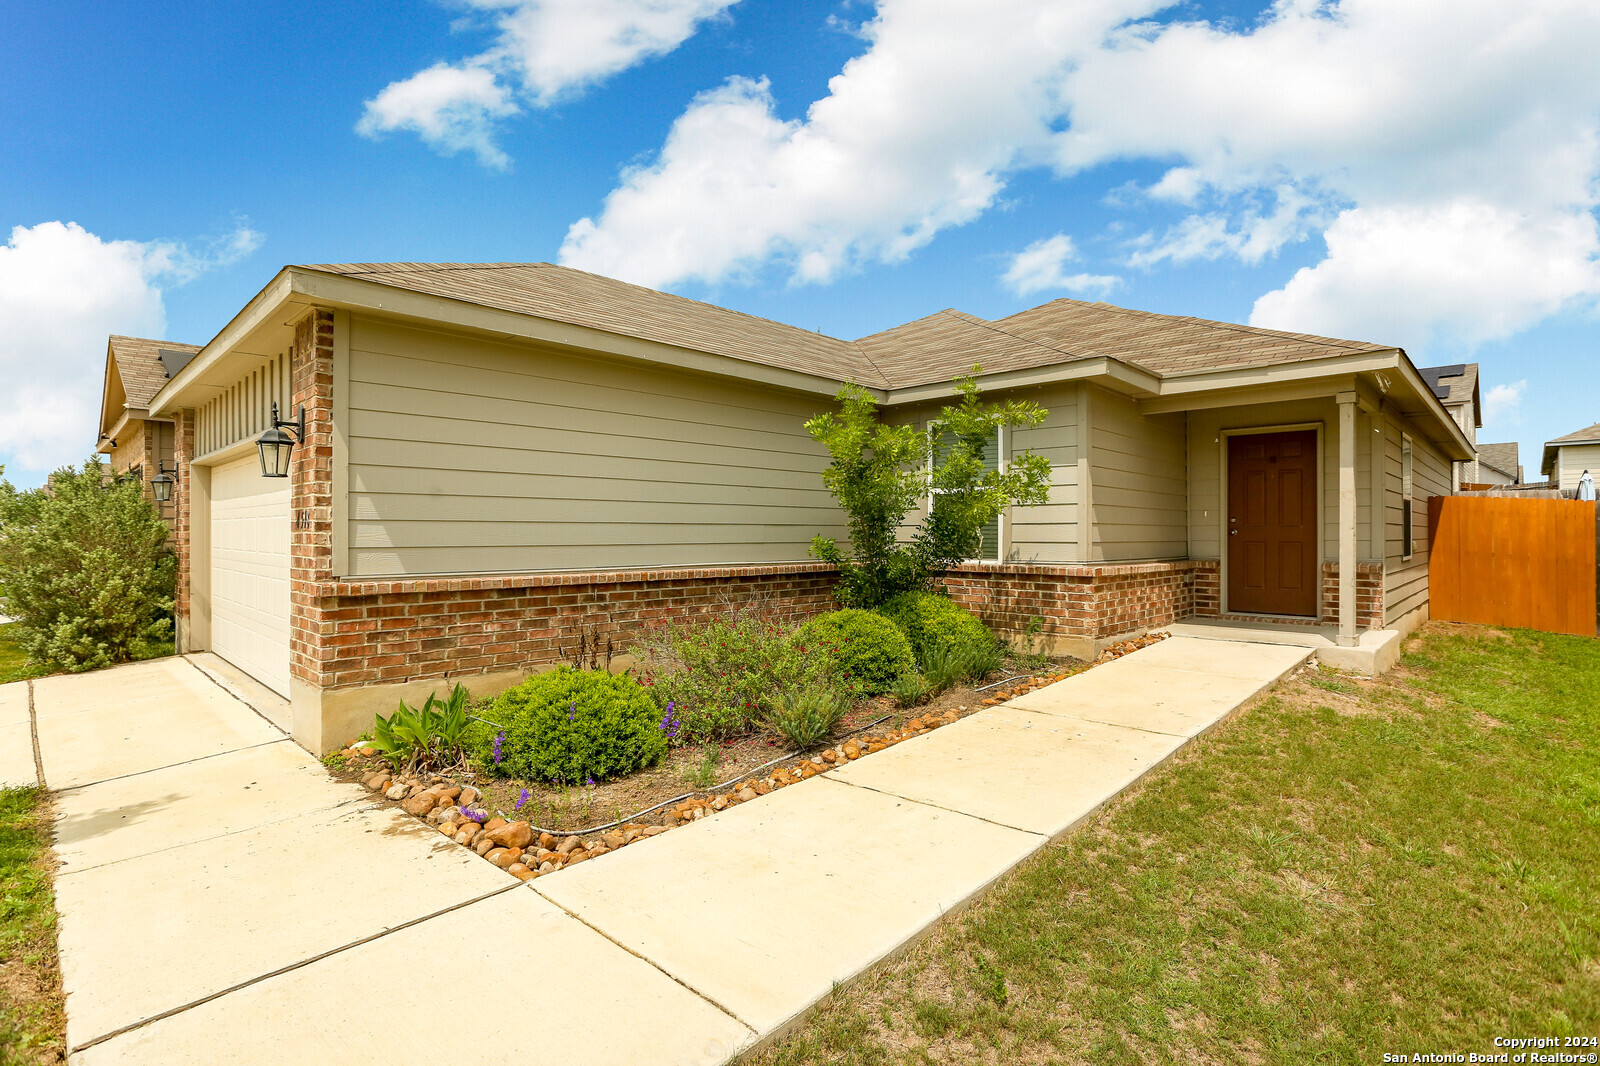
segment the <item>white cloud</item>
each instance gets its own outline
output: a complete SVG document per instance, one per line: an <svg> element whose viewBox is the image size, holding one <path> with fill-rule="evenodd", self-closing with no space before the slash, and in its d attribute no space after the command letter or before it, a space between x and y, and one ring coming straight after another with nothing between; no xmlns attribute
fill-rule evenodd
<svg viewBox="0 0 1600 1066"><path fill-rule="evenodd" d="M1535 213L1511 210L1479 201L1462 199L1436 206L1399 208L1354 208L1340 214L1326 233L1327 257L1315 266L1299 270L1283 288L1264 295L1255 303L1250 324L1395 344L1420 355L1432 341L1446 341L1468 345L1509 336L1552 314L1574 298L1600 296L1600 233L1590 213L1551 210Z"/></svg>
<svg viewBox="0 0 1600 1066"><path fill-rule="evenodd" d="M1043 158L1051 142L1051 122L1063 109L1054 89L1071 62L1122 20L1160 6L1157 0L1084 0L1070 4L1033 0L999 0L981 5L959 0L880 0L875 18L860 28L869 50L848 62L802 120L780 120L767 82L736 78L698 97L673 126L656 161L626 172L597 219L584 218L570 228L560 259L569 265L653 286L692 277L716 282L782 258L797 281L826 281L862 262L898 262L943 230L976 219L997 200L1008 171Z"/></svg>
<svg viewBox="0 0 1600 1066"><path fill-rule="evenodd" d="M408 78L393 82L367 103L356 131L371 138L393 130L415 130L427 144L446 155L470 150L486 167L505 168L510 160L495 142L495 122L520 112L518 99L542 108L652 57L669 53L690 37L701 23L722 13L737 0L464 0L469 7L490 16L496 37L491 49L456 63L440 62Z"/></svg>
<svg viewBox="0 0 1600 1066"><path fill-rule="evenodd" d="M1072 102L1070 127L1058 137L1058 168L1069 175L1110 159L1181 159L1147 192L1152 199L1190 204L1214 201L1219 209L1198 212L1160 237L1147 234L1133 246L1134 263L1230 256L1257 264L1287 243L1327 228L1328 258L1259 301L1252 322L1382 341L1452 336L1468 343L1517 331L1575 300L1595 296L1594 210L1600 172L1600 80L1593 78L1593 53L1600 44L1600 8L1586 0L1420 0L1400 5L1381 0L1284 0L1248 33L1195 22L1120 29L1066 78L1062 93ZM1279 205L1269 214L1258 205L1267 194Z"/></svg>
<svg viewBox="0 0 1600 1066"><path fill-rule="evenodd" d="M161 338L167 326L161 285L182 282L248 254L260 244L260 235L241 222L230 235L211 242L197 252L180 243L104 240L74 223L50 222L12 229L8 243L0 248L0 378L8 386L0 392L0 460L14 484L41 481L47 472L90 455L95 447L107 335L114 333Z"/></svg>
<svg viewBox="0 0 1600 1066"><path fill-rule="evenodd" d="M1263 299L1256 314L1277 324L1378 340L1428 335L1503 336L1592 293L1595 250L1589 235L1600 190L1600 79L1593 77L1593 56L1600 47L1600 6L1589 0L1282 0L1255 25L1134 22L1170 5L1166 0L1002 0L981 6L954 0L879 0L875 17L859 28L868 50L847 63L801 120L782 120L767 82L735 79L697 98L673 126L656 158L625 173L598 213L571 226L561 256L571 265L654 285L744 277L776 261L798 282L825 281L865 262L897 262L949 227L971 222L996 205L1013 173L1050 165L1063 180L1090 181L1094 168L1116 161L1158 161L1166 172L1139 199L1113 195L1111 208L1188 207L1188 217L1135 238L1126 248L1129 264L1148 267L1221 258L1260 265L1291 243L1326 235L1327 259ZM1475 242L1467 229L1481 222L1490 228Z"/></svg>
<svg viewBox="0 0 1600 1066"><path fill-rule="evenodd" d="M454 67L440 63L403 80L392 83L366 104L366 111L356 128L363 135L374 137L392 130L415 130L427 144L447 155L469 150L486 166L502 169L510 160L494 142L493 120L514 114L519 110L508 89L498 83L493 72L482 67Z"/></svg>
<svg viewBox="0 0 1600 1066"><path fill-rule="evenodd" d="M1019 297L1047 290L1064 290L1079 294L1105 295L1119 282L1118 277L1083 273L1067 274L1065 265L1079 256L1071 238L1063 233L1034 242L1013 257L1002 279L1006 286Z"/></svg>
<svg viewBox="0 0 1600 1066"><path fill-rule="evenodd" d="M1524 379L1515 382L1495 385L1482 394L1483 406L1483 417L1486 427L1496 429L1504 425L1514 426L1522 424L1522 404L1528 381Z"/></svg>

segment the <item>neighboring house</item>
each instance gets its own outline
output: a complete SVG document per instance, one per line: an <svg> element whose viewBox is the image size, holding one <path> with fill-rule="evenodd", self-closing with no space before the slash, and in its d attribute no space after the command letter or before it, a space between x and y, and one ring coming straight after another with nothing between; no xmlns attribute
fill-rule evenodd
<svg viewBox="0 0 1600 1066"><path fill-rule="evenodd" d="M1519 459L1519 446L1515 441L1504 443L1482 444L1477 446L1477 460L1461 464L1461 487L1491 487L1522 484L1523 469Z"/></svg>
<svg viewBox="0 0 1600 1066"><path fill-rule="evenodd" d="M1476 433L1483 425L1479 380L1479 366L1476 362L1433 367L1418 368L1418 372L1429 385L1473 447L1477 448ZM1476 483L1476 460L1468 460L1452 463L1452 489Z"/></svg>
<svg viewBox="0 0 1600 1066"><path fill-rule="evenodd" d="M150 480L164 470L173 471L175 459L173 419L152 416L149 410L151 400L170 378L201 350L198 346L122 336L109 337L96 451L106 455L111 472L142 479L147 497L154 499ZM174 519L175 502L157 504L170 525Z"/></svg>
<svg viewBox="0 0 1600 1066"><path fill-rule="evenodd" d="M985 555L948 576L951 592L1002 633L1024 633L1037 618L1052 649L1086 656L1121 635L1198 614L1334 623L1347 647L1366 629L1407 630L1428 615L1427 497L1451 491L1451 461L1473 459L1472 443L1401 349L1060 300L992 322L951 310L851 342L549 264L395 264L287 266L152 401L149 412L176 425L179 646L214 651L290 698L296 738L323 753L370 726L372 715L460 680L493 692L558 656L585 623L627 635L654 621L752 602L794 618L829 606L833 573L807 555L813 535L846 536L842 515L819 479L828 457L801 426L851 380L878 398L883 418L925 424L975 363L987 397L1027 396L1050 411L1044 424L998 438L994 462L1029 447L1052 461L1050 502L1007 512L992 532ZM264 479L257 449L275 400L287 421L304 405L305 431L284 479Z"/></svg>
<svg viewBox="0 0 1600 1066"><path fill-rule="evenodd" d="M1575 491L1583 473L1587 470L1600 481L1600 423L1546 442L1543 452L1541 471L1549 480L1553 487L1567 493Z"/></svg>

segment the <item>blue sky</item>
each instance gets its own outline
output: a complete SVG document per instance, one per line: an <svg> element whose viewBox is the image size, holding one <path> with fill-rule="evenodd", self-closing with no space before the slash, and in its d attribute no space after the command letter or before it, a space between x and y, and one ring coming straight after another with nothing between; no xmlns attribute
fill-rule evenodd
<svg viewBox="0 0 1600 1066"><path fill-rule="evenodd" d="M106 333L120 332L205 342L286 262L557 260L840 336L856 337L950 306L994 318L1059 296L1404 345L1420 365L1477 359L1496 398L1481 440L1519 440L1532 475L1544 439L1600 421L1595 359L1600 148L1599 14L1578 0L1163 5L1160 0L787 2L704 0L398 0L298 7L252 3L100 4L68 1L7 9L0 55L0 341L0 461L15 484L29 484L91 450Z"/></svg>

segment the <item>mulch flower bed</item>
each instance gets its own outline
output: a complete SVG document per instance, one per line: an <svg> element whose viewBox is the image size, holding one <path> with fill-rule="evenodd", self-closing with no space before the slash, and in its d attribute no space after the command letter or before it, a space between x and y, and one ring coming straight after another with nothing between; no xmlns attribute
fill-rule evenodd
<svg viewBox="0 0 1600 1066"><path fill-rule="evenodd" d="M890 699L866 700L846 719L844 730L853 734L816 753L781 755L776 742L765 738L746 738L723 745L686 746L669 755L660 767L582 790L544 788L536 801L534 784L478 781L471 773L453 779L430 774L401 774L360 742L340 753L344 778L354 780L524 881L547 875L730 808L954 722L987 706L993 706L1164 639L1167 634L1153 634L1111 646L1091 664L1075 663L982 686L951 689L925 706L897 711ZM696 764L714 765L723 782L715 788L678 792ZM634 811L585 826L596 810L618 812ZM559 816L551 826L535 825L535 814Z"/></svg>

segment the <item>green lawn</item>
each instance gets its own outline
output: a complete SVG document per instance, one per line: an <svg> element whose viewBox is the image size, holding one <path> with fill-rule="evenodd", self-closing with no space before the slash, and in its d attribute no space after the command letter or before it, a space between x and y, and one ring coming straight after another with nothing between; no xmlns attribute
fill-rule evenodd
<svg viewBox="0 0 1600 1066"><path fill-rule="evenodd" d="M46 795L31 789L0 790L0 1066L58 1062L64 1049L64 1015L56 955L54 902L49 861L49 804Z"/></svg>
<svg viewBox="0 0 1600 1066"><path fill-rule="evenodd" d="M1600 640L1434 625L1409 642L1403 665L1381 682L1307 673L1220 727L1084 829L1036 858L902 959L848 987L780 1044L756 1057L761 1063L1377 1063L1385 1052L1490 1052L1496 1036L1600 1036Z"/></svg>
<svg viewBox="0 0 1600 1066"><path fill-rule="evenodd" d="M8 682L43 676L51 672L47 669L30 661L19 641L20 637L19 626L15 623L0 625L0 684ZM141 646L134 655L135 661L172 655L174 648L172 641L156 642L151 641Z"/></svg>
<svg viewBox="0 0 1600 1066"><path fill-rule="evenodd" d="M16 623L0 624L0 683L4 683L42 675L47 671L29 662L27 655L17 641L18 627Z"/></svg>

